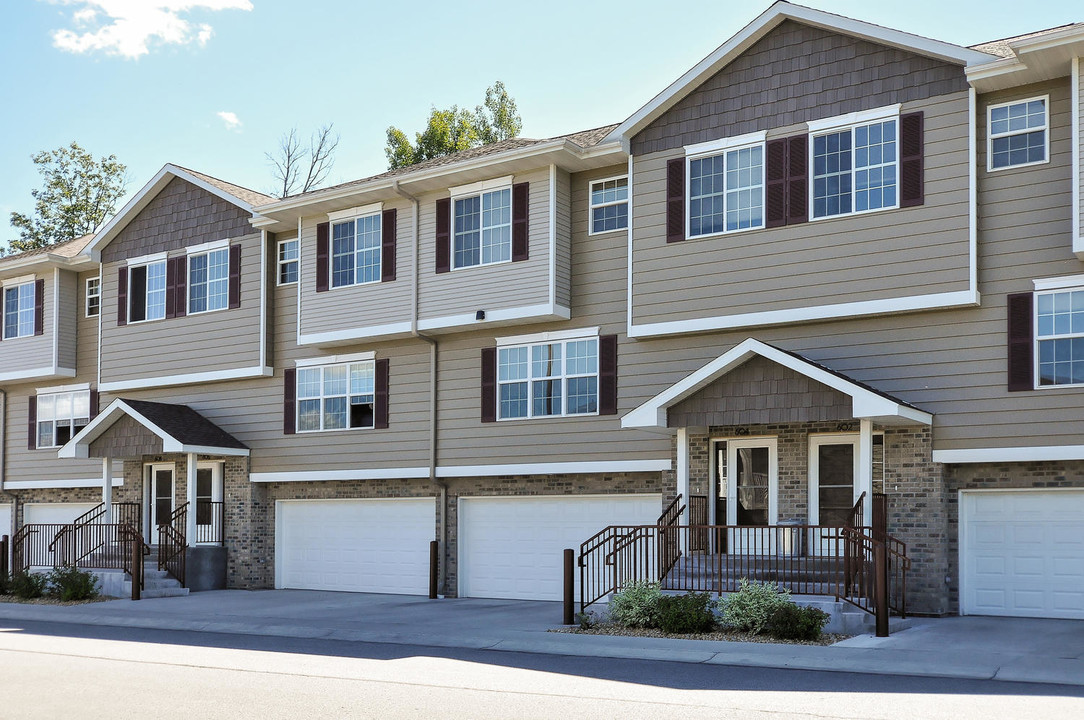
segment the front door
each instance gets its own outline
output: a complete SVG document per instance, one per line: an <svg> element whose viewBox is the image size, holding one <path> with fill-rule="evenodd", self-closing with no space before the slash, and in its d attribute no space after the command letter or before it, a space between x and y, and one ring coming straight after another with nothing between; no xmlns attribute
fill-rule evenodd
<svg viewBox="0 0 1084 720"><path fill-rule="evenodd" d="M718 471L719 484L716 495L716 521L733 527L720 539L721 551L758 554L772 552L773 536L765 527L777 522L778 461L776 437L727 440L725 456L721 451L717 456L717 463L725 462L725 468ZM722 484L725 477L725 492Z"/></svg>
<svg viewBox="0 0 1084 720"><path fill-rule="evenodd" d="M830 528L813 532L812 551L816 554L831 554L839 552L837 540L839 532L834 529L844 526L850 518L854 506L861 494L859 466L859 437L855 434L839 435L810 435L809 490L810 524Z"/></svg>
<svg viewBox="0 0 1084 720"><path fill-rule="evenodd" d="M157 542L157 525L168 523L174 509L175 487L175 466L171 464L156 464L147 466L147 492L144 496L148 498L148 526L151 530L147 542Z"/></svg>

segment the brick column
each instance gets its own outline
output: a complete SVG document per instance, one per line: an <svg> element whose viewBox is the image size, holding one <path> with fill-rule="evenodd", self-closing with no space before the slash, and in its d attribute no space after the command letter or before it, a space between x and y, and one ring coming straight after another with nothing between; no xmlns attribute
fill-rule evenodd
<svg viewBox="0 0 1084 720"><path fill-rule="evenodd" d="M261 589L274 587L273 515L265 486L249 482L249 461L247 457L226 457L224 464L223 490L224 502L224 538L227 549L227 587L241 589Z"/></svg>

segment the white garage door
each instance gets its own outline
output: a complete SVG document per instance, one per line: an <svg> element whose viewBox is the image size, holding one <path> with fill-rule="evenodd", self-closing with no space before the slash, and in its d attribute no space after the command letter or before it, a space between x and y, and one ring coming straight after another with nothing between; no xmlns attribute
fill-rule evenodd
<svg viewBox="0 0 1084 720"><path fill-rule="evenodd" d="M361 499L318 501L277 501L276 506L276 587L285 588L404 594L427 594L429 586L429 543L435 538L436 500L431 497L415 499Z"/></svg>
<svg viewBox="0 0 1084 720"><path fill-rule="evenodd" d="M24 524L52 523L65 524L73 522L76 518L97 506L97 503L28 503L23 506L23 520Z"/></svg>
<svg viewBox="0 0 1084 720"><path fill-rule="evenodd" d="M960 497L961 569L961 614L971 614L1084 619L1084 490L1062 491L1029 490L1014 492L963 492Z"/></svg>
<svg viewBox="0 0 1084 720"><path fill-rule="evenodd" d="M562 496L461 498L459 502L458 553L459 593L460 597L561 600L563 587L563 549L572 548L578 555L580 544L608 525L656 523L661 511L661 495Z"/></svg>

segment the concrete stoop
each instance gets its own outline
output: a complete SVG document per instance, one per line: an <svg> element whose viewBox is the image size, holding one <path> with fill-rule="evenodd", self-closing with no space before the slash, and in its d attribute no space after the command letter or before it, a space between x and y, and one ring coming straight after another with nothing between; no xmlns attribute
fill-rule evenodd
<svg viewBox="0 0 1084 720"><path fill-rule="evenodd" d="M144 566L144 582L141 598L152 598L184 596L189 594L189 589L181 586L178 580L169 575L166 571L157 569L157 561L145 561ZM129 575L121 570L92 570L91 572L98 577L102 594L113 597L124 598L130 598L132 590L132 581Z"/></svg>

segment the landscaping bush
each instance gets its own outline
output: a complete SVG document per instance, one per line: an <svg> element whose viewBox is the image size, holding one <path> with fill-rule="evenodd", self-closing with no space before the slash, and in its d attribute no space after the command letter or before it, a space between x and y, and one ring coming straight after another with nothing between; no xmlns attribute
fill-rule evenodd
<svg viewBox="0 0 1084 720"><path fill-rule="evenodd" d="M48 575L49 593L62 601L74 601L91 600L97 598L100 592L98 578L91 573L80 569L74 566L66 566L58 568L54 568Z"/></svg>
<svg viewBox="0 0 1084 720"><path fill-rule="evenodd" d="M11 579L9 586L10 593L22 599L33 599L42 597L45 593L48 585L48 579L42 574L21 572L14 575Z"/></svg>
<svg viewBox="0 0 1084 720"><path fill-rule="evenodd" d="M778 608L791 602L789 590L781 590L773 583L765 581L751 581L743 577L739 582L739 591L720 598L717 605L723 624L738 630L760 634L769 629L772 616Z"/></svg>
<svg viewBox="0 0 1084 720"><path fill-rule="evenodd" d="M710 608L711 603L709 594L690 592L682 596L661 596L657 604L658 628L667 633L678 634L709 632L715 627L715 617Z"/></svg>
<svg viewBox="0 0 1084 720"><path fill-rule="evenodd" d="M7 595L11 593L10 587L11 579L5 572L0 575L0 595Z"/></svg>
<svg viewBox="0 0 1084 720"><path fill-rule="evenodd" d="M616 624L636 628L653 628L658 626L658 615L659 603L662 596L658 583L642 581L634 581L613 596L609 605L609 620Z"/></svg>
<svg viewBox="0 0 1084 720"><path fill-rule="evenodd" d="M821 635L824 627L829 620L829 615L820 609L812 607L801 607L789 601L777 608L771 616L769 623L769 633L775 638L787 640L817 640Z"/></svg>

